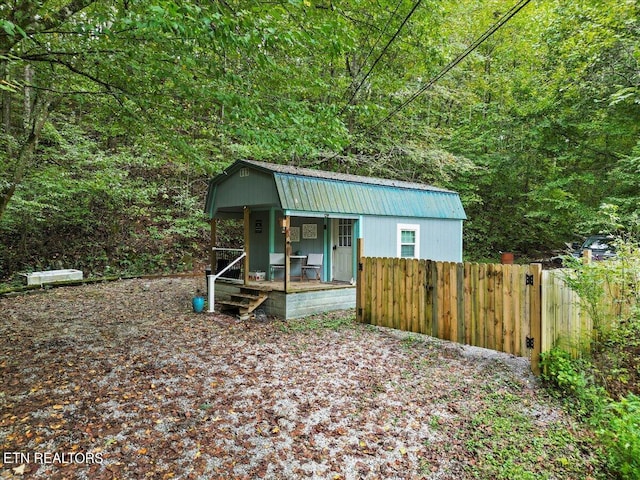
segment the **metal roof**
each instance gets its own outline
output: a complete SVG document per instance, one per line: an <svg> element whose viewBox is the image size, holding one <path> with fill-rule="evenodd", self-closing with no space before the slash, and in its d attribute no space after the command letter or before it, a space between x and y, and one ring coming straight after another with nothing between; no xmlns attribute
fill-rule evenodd
<svg viewBox="0 0 640 480"><path fill-rule="evenodd" d="M462 219L467 219L458 194L450 191L400 187L383 184L364 183L277 173L273 173L283 209L300 211L408 217Z"/></svg>
<svg viewBox="0 0 640 480"><path fill-rule="evenodd" d="M393 187L456 193L451 191L426 184L396 180L385 179L348 174L344 173L332 172L307 168L249 160L240 160L230 167L229 170L237 164L244 164L255 167L264 171L287 174L306 177L319 178L331 180L379 185L383 185Z"/></svg>
<svg viewBox="0 0 640 480"><path fill-rule="evenodd" d="M244 167L254 168L273 175L282 209L299 212L390 216L451 219L465 220L466 216L458 193L424 184L330 172L248 160L238 160L223 173L212 180L207 201L207 211L212 211L214 199L215 185L224 181L227 176Z"/></svg>

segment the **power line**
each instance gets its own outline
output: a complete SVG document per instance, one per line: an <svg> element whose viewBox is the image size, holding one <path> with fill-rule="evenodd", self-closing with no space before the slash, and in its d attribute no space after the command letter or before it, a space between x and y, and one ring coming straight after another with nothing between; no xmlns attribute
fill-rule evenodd
<svg viewBox="0 0 640 480"><path fill-rule="evenodd" d="M337 115L341 115L351 103L364 83L389 47L398 36L404 26L408 21L420 5L423 0L417 0L417 1L412 8L394 34L386 44L381 52L377 57L367 72L358 85L345 105L340 111ZM401 4L399 2L398 6Z"/></svg>
<svg viewBox="0 0 640 480"><path fill-rule="evenodd" d="M404 0L399 0L395 7L393 11L389 16L382 29L379 33L378 37L367 54L363 62L363 66L373 54L377 46L383 38L386 33L387 29L390 25L392 21L396 16ZM372 26L375 27L375 25Z"/></svg>
<svg viewBox="0 0 640 480"><path fill-rule="evenodd" d="M365 58L362 62L363 67L365 65L373 53L375 49L385 33L386 33L388 28L399 9L402 4L403 0L398 0L396 7L391 14L387 20L378 37L367 54ZM351 103L362 86L364 81L371 72L372 69L369 70L356 89L349 99L346 105L340 111L341 115L344 111ZM354 78L349 85L345 91L342 95L341 99L343 99L349 92L356 82L356 79ZM377 57L379 58L383 55L381 54Z"/></svg>
<svg viewBox="0 0 640 480"><path fill-rule="evenodd" d="M520 0L492 26L479 37L463 52L443 68L440 72L430 79L428 83L421 88L372 127L366 130L373 130L388 120L413 101L432 86L445 75L456 66L507 22L528 4L532 0Z"/></svg>
<svg viewBox="0 0 640 480"><path fill-rule="evenodd" d="M403 2L403 0L399 0L394 10L389 17L386 22L379 34L378 37L367 54L365 58L362 62L363 66L365 65L386 32L391 22L396 15L399 8ZM349 91L354 85L356 81L355 77L350 83L349 87L345 91L341 97L341 100L345 98ZM340 113L342 113L346 107L350 104L354 97L352 96L347 103L347 105L342 109ZM356 91L360 88L361 84ZM373 29L374 26L370 27Z"/></svg>

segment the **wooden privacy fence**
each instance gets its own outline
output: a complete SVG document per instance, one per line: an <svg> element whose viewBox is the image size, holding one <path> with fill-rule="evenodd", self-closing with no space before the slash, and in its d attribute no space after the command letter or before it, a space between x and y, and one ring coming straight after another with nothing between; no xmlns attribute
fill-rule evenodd
<svg viewBox="0 0 640 480"><path fill-rule="evenodd" d="M578 356L581 352L589 350L593 327L592 319L583 313L578 294L568 286L564 280L562 271L542 271L543 292L541 305L543 322L542 326L541 351L546 352L557 346L572 353L573 356Z"/></svg>
<svg viewBox="0 0 640 480"><path fill-rule="evenodd" d="M519 356L532 356L532 370L537 371L541 342L541 312L540 265L507 265L441 262L414 259L361 257L358 274L357 313L359 320L371 324L431 335L438 338L510 353Z"/></svg>
<svg viewBox="0 0 640 480"><path fill-rule="evenodd" d="M532 371L538 375L540 355L557 345L577 356L589 349L594 329L592 319L581 306L580 298L564 281L562 271L542 271L541 264L515 265L440 262L415 259L359 257L357 287L357 320L370 324L430 335L438 338L500 351L519 356L530 356ZM606 297L599 303L601 320L609 324L629 315L630 306L620 300L624 296L612 286L608 286Z"/></svg>
<svg viewBox="0 0 640 480"><path fill-rule="evenodd" d="M568 272L563 269L543 271L541 276L542 300L541 311L542 326L541 351L545 352L555 347L559 347L576 357L590 350L593 338L594 331L606 331L624 319L631 317L633 306L633 296L629 296L624 290L624 286L618 282L602 279L603 296L597 300L598 320L597 329L589 312L583 305L578 294L570 288L565 279Z"/></svg>

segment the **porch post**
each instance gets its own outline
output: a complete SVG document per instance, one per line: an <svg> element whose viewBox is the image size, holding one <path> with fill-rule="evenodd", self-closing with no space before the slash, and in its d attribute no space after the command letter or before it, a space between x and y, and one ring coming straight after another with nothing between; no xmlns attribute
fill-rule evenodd
<svg viewBox="0 0 640 480"><path fill-rule="evenodd" d="M276 214L275 210L272 206L269 211L269 249L268 253L275 253L276 223ZM273 280L270 277L269 280Z"/></svg>
<svg viewBox="0 0 640 480"><path fill-rule="evenodd" d="M325 213L323 223L323 259L324 257L323 266L323 274L322 278L327 282L332 281L331 274L332 254L330 233L329 226L329 219L328 214Z"/></svg>
<svg viewBox="0 0 640 480"><path fill-rule="evenodd" d="M291 249L290 226L290 216L286 214L285 219L285 257L284 280L284 287L285 293L288 293L290 286L290 261Z"/></svg>
<svg viewBox="0 0 640 480"><path fill-rule="evenodd" d="M210 243L209 258L209 262L210 268L212 273L215 273L216 265L216 252L214 249L217 244L217 219L213 217L210 221Z"/></svg>
<svg viewBox="0 0 640 480"><path fill-rule="evenodd" d="M244 259L244 269L243 282L245 286L248 284L249 276L250 254L250 208L245 206L244 209L244 250L246 255Z"/></svg>
<svg viewBox="0 0 640 480"><path fill-rule="evenodd" d="M358 273L359 265L361 261L360 256L361 256L357 249L361 246L359 242L362 238L360 225L361 227L363 217L361 214L358 218L353 220L352 225L352 239L355 250L354 260L352 268L356 272L355 277L356 284L358 280ZM364 243L362 243L362 248L364 248Z"/></svg>

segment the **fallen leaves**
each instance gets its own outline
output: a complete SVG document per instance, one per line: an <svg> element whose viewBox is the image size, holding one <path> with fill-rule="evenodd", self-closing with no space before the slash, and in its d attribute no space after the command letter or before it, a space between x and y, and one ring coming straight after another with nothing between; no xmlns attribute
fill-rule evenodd
<svg viewBox="0 0 640 480"><path fill-rule="evenodd" d="M193 314L190 303L196 280L154 279L57 289L55 297L47 293L0 299L0 312L12 312L0 325L0 348L7 354L0 364L4 381L0 417L0 441L5 449L18 452L50 451L101 454L101 464L4 464L0 474L52 479L75 478L297 478L309 477L342 479L413 478L463 478L476 459L465 444L465 431L474 427L463 419L490 403L486 393L502 388L525 399L530 410L541 400L514 375L485 370L430 343L413 342L409 350L394 333L357 324L339 329L283 329L281 321L239 324L230 316ZM564 455L557 455L559 468L565 467ZM10 341L15 338L29 339L21 343Z"/></svg>

